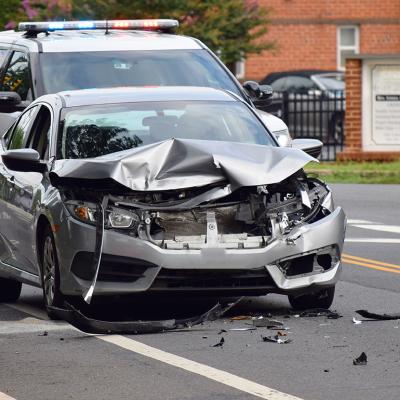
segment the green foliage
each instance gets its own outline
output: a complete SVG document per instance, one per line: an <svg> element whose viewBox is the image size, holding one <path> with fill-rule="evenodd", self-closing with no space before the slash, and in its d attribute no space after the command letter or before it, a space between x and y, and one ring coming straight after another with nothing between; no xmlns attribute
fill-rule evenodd
<svg viewBox="0 0 400 400"><path fill-rule="evenodd" d="M258 5L256 1L247 0L21 0L0 0L2 4L2 12L0 16L0 25L4 26L11 21L19 22L26 19L43 20L68 19L74 18L79 19L121 19L144 18L169 18L178 19L180 23L178 33L198 38L219 55L228 66L250 54L272 49L275 45L266 39L269 10Z"/></svg>

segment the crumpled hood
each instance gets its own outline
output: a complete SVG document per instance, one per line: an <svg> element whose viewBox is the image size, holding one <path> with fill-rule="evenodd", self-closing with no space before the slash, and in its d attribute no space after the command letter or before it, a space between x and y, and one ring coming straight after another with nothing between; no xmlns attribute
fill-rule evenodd
<svg viewBox="0 0 400 400"><path fill-rule="evenodd" d="M318 161L304 152L298 149L228 142L180 139L171 138L165 141L89 159L75 159L57 160L50 174L50 178L56 186L65 184L69 181L82 180L97 180L111 179L126 187L135 191L156 191L182 189L193 187L199 187L222 181L229 181L233 190L243 186L254 186L277 183L290 176L311 161ZM101 181L97 185L101 187Z"/></svg>

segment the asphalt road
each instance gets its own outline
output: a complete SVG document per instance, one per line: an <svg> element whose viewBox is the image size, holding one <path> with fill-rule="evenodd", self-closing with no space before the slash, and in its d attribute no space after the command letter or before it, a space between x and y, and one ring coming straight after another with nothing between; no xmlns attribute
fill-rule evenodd
<svg viewBox="0 0 400 400"><path fill-rule="evenodd" d="M297 398L308 400L350 399L355 400L397 399L400 392L400 321L367 322L357 325L352 322L356 310L361 309L377 312L400 313L400 185L332 185L336 196L336 203L344 207L349 219L342 280L337 286L337 292L333 308L343 316L338 319L323 317L284 317L291 313L286 297L274 295L257 298L246 298L231 311L232 315L271 314L290 328L287 334L293 341L288 344L265 343L261 339L261 335L276 333L260 327L255 331L232 331L228 329L246 327L247 320L233 321L227 318L182 331L150 335L94 336L81 333L64 322L46 321L39 290L25 287L20 301L14 305L0 305L0 393L0 400L11 398L21 400L52 399L172 399L176 400L253 399L288 400ZM352 361L362 353L367 353L368 363L364 366L354 366ZM194 305L185 300L176 304L176 310L187 313ZM220 341L223 336L225 340L223 347L210 347ZM129 307L143 309L147 304L136 304ZM165 312L171 305L162 304ZM218 334L222 328L228 332Z"/></svg>

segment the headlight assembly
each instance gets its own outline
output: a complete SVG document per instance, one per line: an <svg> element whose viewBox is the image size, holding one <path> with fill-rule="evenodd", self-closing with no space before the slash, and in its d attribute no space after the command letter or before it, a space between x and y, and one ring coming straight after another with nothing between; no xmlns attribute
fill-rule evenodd
<svg viewBox="0 0 400 400"><path fill-rule="evenodd" d="M136 228L141 218L136 214L127 210L114 207L111 207L106 210L105 226L106 228L125 229ZM96 224L96 219L98 210L96 204L87 202L67 201L65 204L68 210L72 216L82 222L94 225Z"/></svg>

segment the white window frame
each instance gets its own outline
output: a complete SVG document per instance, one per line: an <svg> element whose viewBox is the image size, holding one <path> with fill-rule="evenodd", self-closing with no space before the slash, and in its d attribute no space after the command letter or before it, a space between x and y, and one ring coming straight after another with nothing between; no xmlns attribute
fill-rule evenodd
<svg viewBox="0 0 400 400"><path fill-rule="evenodd" d="M245 78L246 68L245 58L241 60L236 62L235 65L235 75L237 79L243 79Z"/></svg>
<svg viewBox="0 0 400 400"><path fill-rule="evenodd" d="M359 54L360 40L360 30L358 25L341 25L337 27L337 69L342 71L346 68L341 66L341 51L344 50L352 50L356 53L354 54ZM355 44L350 46L348 45L342 45L340 44L341 34L341 30L343 29L347 29L349 28L353 28L355 32Z"/></svg>

